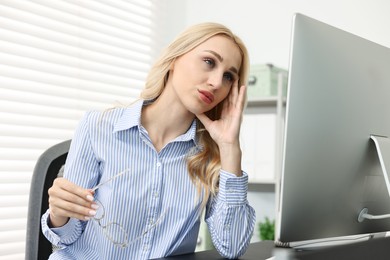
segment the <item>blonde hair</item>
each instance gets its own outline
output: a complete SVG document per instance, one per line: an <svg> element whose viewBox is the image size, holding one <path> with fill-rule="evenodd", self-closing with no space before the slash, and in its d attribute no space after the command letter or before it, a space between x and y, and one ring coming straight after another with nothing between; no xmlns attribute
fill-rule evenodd
<svg viewBox="0 0 390 260"><path fill-rule="evenodd" d="M179 57L190 51L213 36L220 35L226 36L234 42L241 52L242 60L239 72L239 86L245 85L248 77L249 63L249 58L247 50L241 39L235 35L226 26L216 23L202 23L190 27L177 36L177 38L167 47L159 58L152 67L147 77L145 87L141 94L141 99L151 100L156 99L162 92L169 76L169 71L173 62ZM218 191L219 172L221 168L219 150L217 145L206 130L200 121L197 119L197 138L199 146L201 147L200 152L194 154L190 154L187 159L187 165L189 174L192 180L197 186L199 194L204 190L202 206L206 204L210 196L214 196ZM222 102L206 113L212 120L219 119L221 114Z"/></svg>

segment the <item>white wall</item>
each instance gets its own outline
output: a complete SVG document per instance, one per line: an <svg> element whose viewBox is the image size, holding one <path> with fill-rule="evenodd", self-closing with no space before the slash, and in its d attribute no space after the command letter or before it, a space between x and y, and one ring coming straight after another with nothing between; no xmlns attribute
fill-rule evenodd
<svg viewBox="0 0 390 260"><path fill-rule="evenodd" d="M208 21L219 22L225 24L244 40L248 48L252 63L269 63L286 68L288 67L290 35L292 16L294 12L299 12L380 44L390 47L390 35L389 31L390 21L390 1L385 0L260 0L164 0L170 7L172 14L169 18L169 32L166 38L167 43L179 32L191 24Z"/></svg>
<svg viewBox="0 0 390 260"><path fill-rule="evenodd" d="M240 36L247 46L252 64L261 63L272 63L278 67L288 68L291 25L293 13L299 12L377 43L390 47L390 35L389 31L390 19L390 1L385 0L255 0L161 0L166 2L170 15L164 21L167 30L162 47L170 42L177 34L188 26L196 23L208 21L224 23L236 34ZM275 208L275 194L268 192L252 192L248 193L248 200L255 209L258 221L263 220L265 215L274 218ZM258 232L256 227L256 237Z"/></svg>

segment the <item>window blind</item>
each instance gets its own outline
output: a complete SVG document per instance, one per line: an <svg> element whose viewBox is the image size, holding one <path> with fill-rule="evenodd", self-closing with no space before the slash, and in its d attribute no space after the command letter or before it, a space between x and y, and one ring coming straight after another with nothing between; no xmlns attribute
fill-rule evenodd
<svg viewBox="0 0 390 260"><path fill-rule="evenodd" d="M157 31L157 19L158 1L146 0L132 1L116 0L0 0L0 260L24 259L28 198L32 172L38 157L49 147L64 140L72 138L75 127L87 110L97 109L101 110L114 105L118 102L128 104L138 97L157 49L158 35L162 33Z"/></svg>

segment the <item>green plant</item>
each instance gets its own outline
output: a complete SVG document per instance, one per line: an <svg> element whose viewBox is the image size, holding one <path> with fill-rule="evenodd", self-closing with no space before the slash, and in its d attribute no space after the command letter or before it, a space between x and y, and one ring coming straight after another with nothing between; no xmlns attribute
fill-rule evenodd
<svg viewBox="0 0 390 260"><path fill-rule="evenodd" d="M264 222L260 222L258 226L259 226L260 239L263 240L274 240L275 234L275 222L274 220L272 221L267 217L266 216Z"/></svg>

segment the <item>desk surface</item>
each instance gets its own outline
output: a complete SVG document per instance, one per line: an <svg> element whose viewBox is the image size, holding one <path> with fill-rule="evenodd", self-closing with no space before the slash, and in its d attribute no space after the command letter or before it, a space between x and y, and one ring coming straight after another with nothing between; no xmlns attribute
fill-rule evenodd
<svg viewBox="0 0 390 260"><path fill-rule="evenodd" d="M274 242L272 241L261 241L263 242L258 242L250 244L250 245L246 252L243 256L238 259L242 260L264 260L269 258L273 256ZM168 260L206 260L204 259L211 260L220 260L225 259L215 250L206 250L208 251L203 251L191 254L181 255L164 258L159 259L161 260L165 259Z"/></svg>
<svg viewBox="0 0 390 260"><path fill-rule="evenodd" d="M265 241L253 243L251 244L244 255L238 259L243 260L265 260L272 257L276 260L315 260L344 259L365 260L369 259L382 260L386 260L390 259L390 237L384 238L377 238L368 241L339 246L330 247L311 251L302 251L298 252L292 249L280 248L275 247L273 241ZM210 260L221 260L223 259L216 250L209 250L190 254L161 258L160 260Z"/></svg>

